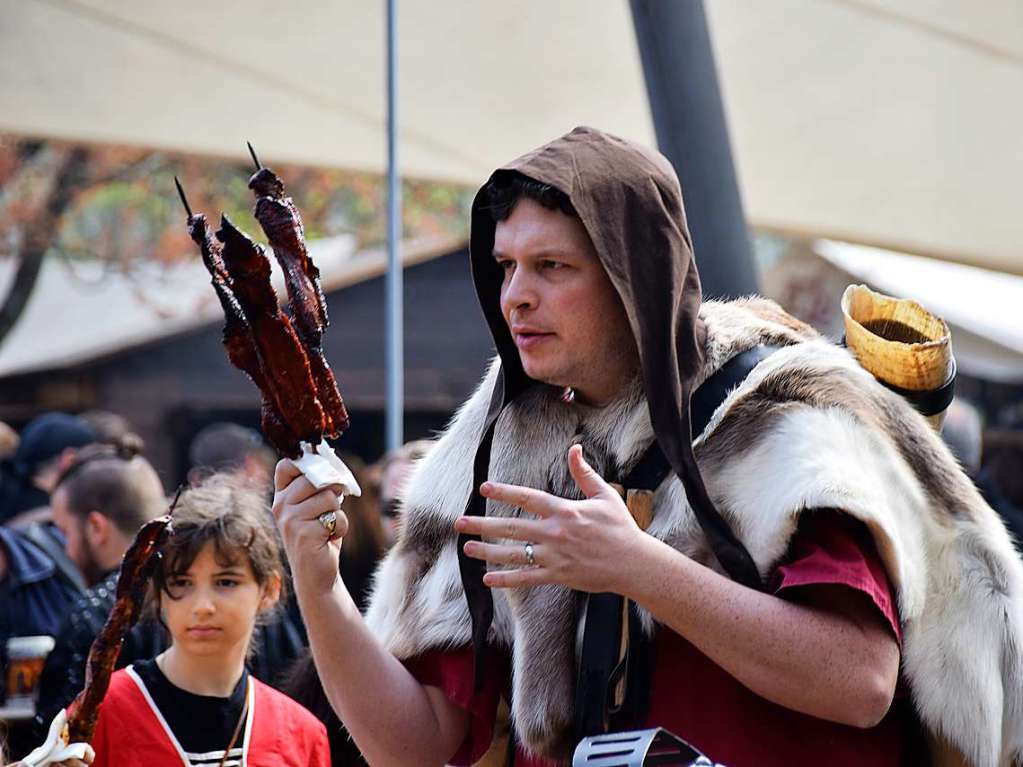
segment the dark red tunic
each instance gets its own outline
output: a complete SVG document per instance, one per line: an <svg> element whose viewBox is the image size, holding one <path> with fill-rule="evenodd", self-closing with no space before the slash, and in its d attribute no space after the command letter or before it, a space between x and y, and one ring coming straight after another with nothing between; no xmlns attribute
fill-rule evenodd
<svg viewBox="0 0 1023 767"><path fill-rule="evenodd" d="M747 689L678 634L661 625L654 640L655 659L648 718L634 729L661 726L687 740L713 759L729 767L818 764L826 761L829 767L904 765L908 759L909 700L899 692L890 712L878 726L864 730L821 720L771 703ZM835 512L818 512L806 515L781 565L770 575L770 589L781 598L798 598L799 590L806 587L850 588L866 596L887 622L901 646L902 635L895 600L873 541L864 525L846 515ZM482 756L491 742L499 696L511 686L508 659L495 653L483 690L473 695L473 669L471 647L426 653L405 663L421 683L439 687L451 701L471 714L470 731L451 764L466 766ZM545 767L550 763L519 751L515 763L517 767Z"/></svg>

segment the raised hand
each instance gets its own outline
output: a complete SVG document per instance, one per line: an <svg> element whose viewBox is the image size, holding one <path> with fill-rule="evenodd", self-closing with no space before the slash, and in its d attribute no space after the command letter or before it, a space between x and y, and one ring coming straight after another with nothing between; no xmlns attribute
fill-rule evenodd
<svg viewBox="0 0 1023 767"><path fill-rule="evenodd" d="M275 491L272 507L296 584L300 582L319 592L330 591L338 577L338 563L341 541L348 529L348 519L340 509L342 495L333 488L317 490L290 460L283 459L277 464L274 477ZM329 521L333 512L333 531L324 520Z"/></svg>
<svg viewBox="0 0 1023 767"><path fill-rule="evenodd" d="M526 487L490 482L484 483L479 490L484 497L518 507L537 518L461 517L455 523L457 532L480 535L484 540L465 543L466 555L507 569L492 570L485 575L484 582L487 586L503 588L553 583L588 592L612 591L620 593L630 552L644 535L631 516L619 494L594 471L584 459L581 446L573 445L568 452L569 471L585 498L581 500L571 500ZM512 542L487 543L499 539L508 539Z"/></svg>

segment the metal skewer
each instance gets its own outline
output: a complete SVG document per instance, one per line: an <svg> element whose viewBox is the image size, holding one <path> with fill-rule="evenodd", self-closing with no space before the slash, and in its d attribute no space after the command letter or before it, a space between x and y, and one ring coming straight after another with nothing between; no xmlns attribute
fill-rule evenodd
<svg viewBox="0 0 1023 767"><path fill-rule="evenodd" d="M259 170L263 168L250 142L246 141L251 156L256 166L256 169Z"/></svg>
<svg viewBox="0 0 1023 767"><path fill-rule="evenodd" d="M181 184L176 175L174 179L181 201L189 218L193 217L192 211L188 202Z"/></svg>

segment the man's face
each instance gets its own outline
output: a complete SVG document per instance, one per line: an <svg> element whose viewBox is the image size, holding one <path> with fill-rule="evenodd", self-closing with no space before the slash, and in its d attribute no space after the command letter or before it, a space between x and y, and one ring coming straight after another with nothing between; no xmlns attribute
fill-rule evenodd
<svg viewBox="0 0 1023 767"><path fill-rule="evenodd" d="M51 497L51 509L54 523L65 537L65 552L74 565L79 569L88 585L93 585L103 577L103 569L98 563L96 554L86 533L85 520L71 511L68 505L67 492L59 487Z"/></svg>
<svg viewBox="0 0 1023 767"><path fill-rule="evenodd" d="M501 289L501 310L517 348L524 370L531 378L559 386L571 386L588 401L601 404L612 397L637 369L637 354L621 300L605 272L586 231L579 218L546 208L529 198L519 199L508 218L496 225L493 256L505 273Z"/></svg>

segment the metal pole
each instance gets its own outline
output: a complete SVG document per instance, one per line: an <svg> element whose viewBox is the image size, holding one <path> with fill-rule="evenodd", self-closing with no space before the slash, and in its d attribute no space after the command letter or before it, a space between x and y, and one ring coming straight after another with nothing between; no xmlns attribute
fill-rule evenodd
<svg viewBox="0 0 1023 767"><path fill-rule="evenodd" d="M402 211L401 189L397 153L397 30L397 0L387 0L387 123L388 145L388 268L385 282L386 304L386 450L399 448L403 442L403 279L400 251Z"/></svg>
<svg viewBox="0 0 1023 767"><path fill-rule="evenodd" d="M710 297L738 296L758 291L758 280L736 175L707 22L701 0L629 0L659 148L673 164L680 179L704 295Z"/></svg>

